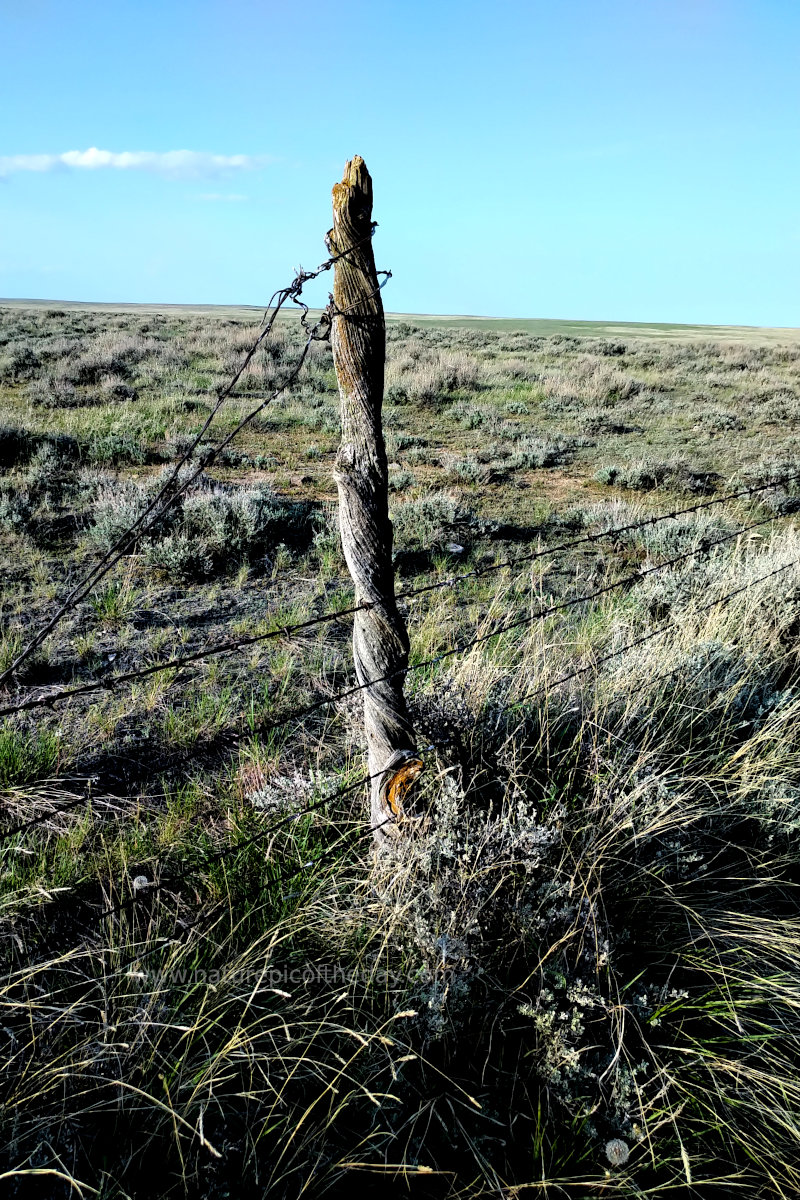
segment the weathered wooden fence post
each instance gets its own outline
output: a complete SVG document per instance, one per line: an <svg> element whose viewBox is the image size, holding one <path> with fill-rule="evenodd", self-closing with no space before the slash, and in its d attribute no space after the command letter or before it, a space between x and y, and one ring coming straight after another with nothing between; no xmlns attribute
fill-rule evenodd
<svg viewBox="0 0 800 1200"><path fill-rule="evenodd" d="M370 606L355 614L353 647L356 676L361 684L378 679L363 690L369 772L371 780L371 822L378 842L400 834L403 796L423 765L413 752L413 731L404 696L404 669L408 664L408 635L395 601L391 522L388 513L388 469L381 419L384 384L386 329L372 246L372 181L364 161L358 155L346 164L343 180L333 187L333 227L327 236L331 255L341 255L334 268L331 340L340 396L342 438L335 469L343 552L355 586L356 601Z"/></svg>

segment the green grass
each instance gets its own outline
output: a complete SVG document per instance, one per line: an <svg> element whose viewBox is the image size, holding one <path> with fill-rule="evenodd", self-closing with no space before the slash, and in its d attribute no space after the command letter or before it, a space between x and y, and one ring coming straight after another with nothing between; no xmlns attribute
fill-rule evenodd
<svg viewBox="0 0 800 1200"><path fill-rule="evenodd" d="M0 726L0 787L9 788L45 777L55 770L59 755L58 740L54 733L46 729L33 733L26 733L8 722Z"/></svg>
<svg viewBox="0 0 800 1200"><path fill-rule="evenodd" d="M136 591L125 581L111 580L91 596L90 603L100 622L104 624L116 625L127 619L135 608L137 597Z"/></svg>

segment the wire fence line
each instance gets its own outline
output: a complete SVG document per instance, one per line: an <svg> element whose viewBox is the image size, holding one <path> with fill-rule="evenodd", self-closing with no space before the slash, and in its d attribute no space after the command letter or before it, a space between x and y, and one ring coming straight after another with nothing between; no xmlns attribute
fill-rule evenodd
<svg viewBox="0 0 800 1200"><path fill-rule="evenodd" d="M332 256L311 272L299 270L289 285L273 293L256 336L227 385L220 389L203 425L140 514L72 588L55 613L0 675L0 691L56 628L149 530L153 529L231 442L278 396L297 382L315 342L328 339L334 316L346 314L365 300L342 310L330 303L312 324L309 320L310 308L301 298L304 287L374 235L374 223L366 236L343 253ZM143 877L106 883L105 906L78 898L71 889L50 903L71 903L75 920L93 942L101 925L131 911L147 911L150 899L182 889L203 874L274 839L278 833L387 775L385 769L357 778L212 851L197 847L192 861L167 865L162 875L154 863L152 880ZM606 584L490 627L480 624L475 634L428 658L356 684L258 725L262 735L277 730L386 681L426 671L502 636L550 618L675 567L778 520L784 514L777 512L716 538L702 537L693 547L659 563L640 568ZM104 691L108 692L156 674L192 666L211 657L235 653L270 640L291 638L374 607L367 601L290 624L278 624L262 633L231 637L188 653L45 695L31 696L0 707L0 718ZM467 582L629 534L799 482L800 474L787 475L680 508L535 549L396 592L399 602L463 586ZM217 444L194 457L224 405L236 394L236 388L288 302L301 308L300 324L306 336L294 363L275 389L249 410ZM511 717L547 692L590 674L598 681L600 668L681 626L671 617L652 629L498 707L496 720ZM374 825L360 820L291 870L269 869L269 885L279 889L341 853L343 843L368 839L385 825L403 818L397 813ZM6 843L87 804L112 809L127 798L93 795L90 788L85 795L68 797L66 804L0 832L0 843ZM728 604L754 586L800 565L796 558L691 611L695 616ZM176 942L173 937L114 967L117 973ZM416 753L421 758L450 744L448 738L428 744ZM206 917L203 912L194 920L182 922L187 938ZM680 665L648 679L648 686L674 674ZM379 270L378 292L392 275ZM102 947L101 953L115 953L114 949Z"/></svg>
<svg viewBox="0 0 800 1200"><path fill-rule="evenodd" d="M284 886L312 867L318 867L338 853L341 843L351 838L358 842L371 838L376 832L391 822L392 818L387 819L358 831L350 829L336 839L334 843L315 858L307 861L291 872L279 874L273 881L276 885ZM200 913L194 921L182 922L183 939L174 937L159 939L154 945L128 956L115 966L114 974L119 975L127 968L140 965L151 956L174 945L185 943L190 935L202 924L206 914ZM161 887L160 883L144 889L144 895L149 896ZM116 915L124 909L117 905L113 910L102 914L106 918ZM192 876L188 873L173 882L174 886L180 886ZM100 954L114 954L114 948L99 947ZM284 893L280 899L287 900L301 893ZM261 837L265 838L275 829L274 825L270 830L262 831ZM292 816L295 820L311 810L307 809ZM352 787L356 787L368 782L368 777ZM123 902L125 907L131 907L131 899ZM242 848L240 844L231 848L232 852ZM135 895L132 899L134 904L140 899ZM163 886L170 886L166 880Z"/></svg>
<svg viewBox="0 0 800 1200"><path fill-rule="evenodd" d="M198 477L260 412L298 379L314 341L327 339L335 315L344 315L364 300L339 311L331 302L316 321L309 323L310 308L301 298L304 287L374 236L375 222L365 236L342 253L329 257L313 271L299 270L290 284L273 293L255 337L228 383L217 392L216 400L200 429L146 507L70 591L50 620L39 630L0 676L1 689L68 615L146 532L151 531ZM347 688L258 726L266 734L390 679L421 672L512 631L545 619L672 567L778 519L777 513L716 539L703 538L697 546L649 568L642 568L594 590L547 606L455 644L437 655ZM278 386L242 417L232 430L184 471L261 346L273 330L279 314L288 302L301 308L300 323L306 337L295 362ZM372 607L367 601L334 611L325 612L292 625L283 624L260 634L233 637L190 653L43 696L30 697L0 707L0 718L101 691L108 691L161 672L181 669L213 656L228 654L274 639L288 638ZM544 547L397 592L396 600L403 601L461 585L470 580L617 537L800 481L800 475L787 475L681 508ZM382 770L345 786L244 840L212 854L203 863L204 869L271 836L276 830L386 774ZM505 712L528 702L549 688L594 671L610 660L668 631L675 622L665 622L662 626L512 702ZM3 843L86 803L101 803L113 808L115 798L93 796L89 793L0 833ZM147 894L184 882L190 871L147 885ZM136 895L99 913L101 919L121 912L136 901ZM727 603L747 588L749 584L704 607ZM392 275L390 271L379 271L378 292ZM761 578L767 579L795 564L786 564ZM427 746L426 753L444 743ZM313 865L309 861L294 874Z"/></svg>
<svg viewBox="0 0 800 1200"><path fill-rule="evenodd" d="M279 829L384 775L386 771L379 771L358 780L285 817L241 842L229 845L206 860L203 866L216 863L264 840ZM510 702L502 708L501 715L507 715L522 705L527 705L544 691L590 672L596 673L600 666L659 636L679 627L677 621L670 619L654 630L619 647L595 660L590 664ZM694 613L700 614L725 605L754 586L799 565L800 559L793 560L757 577L719 597L698 607ZM280 875L277 882L284 883L333 855L341 842L354 834L348 831L321 855L304 863L289 875ZM419 757L450 744L450 738L432 742L416 753ZM103 918L113 915L137 901L135 896L99 914ZM158 887L175 885L186 880L188 873L159 882ZM397 818L389 817L377 826L371 826L359 836L366 837ZM680 668L680 664L661 675L651 678L649 682L654 683L675 673Z"/></svg>
<svg viewBox="0 0 800 1200"><path fill-rule="evenodd" d="M459 655L515 629L524 627L600 597L679 564L737 538L750 531L776 521L780 515L775 514L714 540L706 540L699 546L686 551L650 568L642 568L597 589L539 609L533 613L504 623L491 631L469 639L463 639L454 646L434 656L351 686L330 697L326 697L259 726L260 732L267 733L390 679L405 677L435 666L452 657Z"/></svg>
<svg viewBox="0 0 800 1200"><path fill-rule="evenodd" d="M282 624L264 633L230 638L187 654L49 694L32 697L0 707L0 718L41 707L49 707L69 699L113 689L159 673L194 664L209 658L230 653L280 638L289 638L372 607L368 601L335 611L330 611L291 625ZM467 581L523 564L636 531L654 527L662 522L693 514L724 503L760 494L770 489L800 480L800 475L782 477L767 484L760 484L693 505L606 530L588 534L505 560L455 574L445 579L402 590L396 594L396 600L402 601L448 588L457 588ZM0 687L8 673L0 676ZM17 664L24 660L21 654Z"/></svg>
<svg viewBox="0 0 800 1200"><path fill-rule="evenodd" d="M165 889L178 890L212 866L265 842L281 829L351 793L386 772L381 771L362 777L281 818L239 842L231 843L210 855L201 864L191 864L184 870L138 886L133 882L133 894L107 906L99 913L92 913L93 926L78 918L87 936L94 940L97 932L97 922L120 916ZM584 666L505 705L499 715L504 716L514 713L547 690L590 672L596 674L599 667L673 628L678 628L677 622L670 620L644 635L630 641ZM308 859L289 872L281 872L271 881L277 886L284 886L305 872L319 867L339 852L342 843L354 838L359 842L371 837L378 829L397 818L390 817L375 826L369 826L359 831L348 829L320 854ZM727 603L753 586L800 564L800 559L794 559L737 587L723 596L699 606L694 612L700 614ZM135 954L116 966L114 974L119 974L127 968L176 943L177 939L173 937L161 940L147 950ZM451 739L442 739L428 745L418 752L420 756L448 745ZM187 938L204 919L201 913L196 920L184 924L184 934ZM648 681L653 683L674 674L682 664Z"/></svg>
<svg viewBox="0 0 800 1200"><path fill-rule="evenodd" d="M102 691L109 691L123 685L162 672L187 666L208 658L229 653L279 638L290 638L294 635L337 620L363 610L368 605L360 604L348 608L324 614L290 626L283 625L262 634L235 637L197 651L158 663L93 682L62 690L53 694L32 698L15 704L0 707L0 717L41 707L48 707L65 700Z"/></svg>
<svg viewBox="0 0 800 1200"><path fill-rule="evenodd" d="M433 666L515 629L529 625L597 598L679 564L779 519L779 514L772 515L714 540L704 539L701 544L652 567L642 568L591 592L581 594L537 610L470 639L464 639L446 651L383 676L361 682L330 696L293 710L272 721L260 723L259 732L263 735L274 731L354 695L389 678L409 675ZM664 633L676 625L670 619L657 628L614 651L512 702L512 707L525 703L549 688L594 671L602 664ZM83 797L55 811L51 811L10 830L0 832L0 842L40 824L44 824L60 813L76 807L91 797ZM699 612L727 602L748 589L753 584L783 572L798 560L794 560L740 587L724 597L700 608ZM366 777L327 799L333 799L382 775L382 771Z"/></svg>
<svg viewBox="0 0 800 1200"><path fill-rule="evenodd" d="M201 864L193 864L183 871L135 886L133 894L110 905L92 916L95 921L118 916L147 898L166 889L178 889L210 867L266 841L277 832L386 774L382 770L361 777L288 814L240 841L231 843L205 858ZM596 675L600 667L642 645L680 627L676 619L670 618L646 633L629 641L585 665L544 684L502 706L497 715L497 720L515 713L519 708L528 706L533 700L557 687L588 674ZM390 817L376 826L371 826L357 835L349 829L321 854L307 860L290 873L281 873L272 881L279 886L287 883L305 871L316 867L336 853L342 842L355 835L360 841L397 818ZM750 580L722 596L698 606L694 611L695 616L725 605L754 586L800 565L800 559L796 558ZM3 834L0 840L5 840L59 814L51 812ZM416 753L419 757L449 745L452 739L447 738L432 742ZM647 681L652 684L674 675L684 665L680 663ZM168 939L151 948L146 954L154 953L172 943L173 939ZM137 955L117 967L118 971L144 956ZM77 803L84 802L92 797L81 797Z"/></svg>
<svg viewBox="0 0 800 1200"><path fill-rule="evenodd" d="M546 683L510 702L504 711L508 711L518 706L527 705L534 699L548 692L552 689L587 674L596 674L599 667L612 660L652 640L680 627L679 623L670 617L656 628L597 658L593 658L590 663ZM700 606L694 610L695 614L702 614L716 607L727 605L736 597L746 592L753 586L785 572L793 567L800 566L800 558L797 558L749 581L722 597ZM668 671L648 678L649 685L668 677L680 669L680 664Z"/></svg>
<svg viewBox="0 0 800 1200"><path fill-rule="evenodd" d="M447 579L405 590L397 593L397 599L406 599L488 574L494 571L513 567L536 560L547 555L567 552L581 546L652 527L662 522L693 514L725 503L762 493L773 488L800 481L800 475L795 474L717 497L691 506L652 516L639 521L588 534L548 547L510 558L499 563L490 564L467 572L461 572Z"/></svg>
<svg viewBox="0 0 800 1200"><path fill-rule="evenodd" d="M97 922L119 916L167 888L179 889L196 877L198 872L265 841L280 829L352 792L386 772L382 771L375 774L365 776L306 806L302 809L291 813L240 842L232 843L205 859L199 867L195 865L181 872L136 886L133 880L133 894L91 915L92 921ZM388 818L378 824L359 831L347 830L319 855L304 862L292 872L278 874L272 881L275 885L283 886L311 868L333 857L343 842L352 837L361 842L394 819ZM116 974L177 942L174 937L161 940L147 950L128 957L116 966ZM202 913L193 921L183 923L186 937L200 925L204 917ZM75 920L93 940L98 928L87 925L79 916ZM427 747L425 752L446 745L444 741ZM92 907L84 901L84 907Z"/></svg>
<svg viewBox="0 0 800 1200"><path fill-rule="evenodd" d="M141 793L135 796L119 796L96 794L92 789L92 780L82 779L74 782L89 784L80 796L69 796L66 802L36 817L5 829L0 829L0 844L32 828L46 823L85 804L99 805L129 815L135 806L140 805L144 797ZM175 795L177 788L170 791L153 792L149 791L145 795L148 803L161 799L168 799ZM33 798L54 802L54 797L42 793ZM72 782L59 779L60 784Z"/></svg>
<svg viewBox="0 0 800 1200"><path fill-rule="evenodd" d="M778 519L777 513L713 541L706 541L700 546L686 551L661 564L638 570L598 589L540 609L533 613L506 623L489 632L470 639L465 639L440 654L374 679L364 681L288 713L273 721L262 723L259 727L260 733L265 734L274 731L390 678L412 674L433 666L515 629L523 627L599 597L612 591L679 564L697 555L708 551ZM27 828L44 823L55 815L51 812L27 823ZM652 631L632 644L640 644L666 631L666 624L663 629ZM380 772L361 781L360 785L384 773ZM574 674L585 674L590 668L582 668ZM0 835L4 839L12 834ZM730 598L742 590L738 589Z"/></svg>
<svg viewBox="0 0 800 1200"><path fill-rule="evenodd" d="M98 922L120 915L155 894L171 888L178 889L196 877L199 871L203 871L267 840L279 830L357 790L373 780L386 774L385 769L369 775L364 775L357 780L341 787L298 810L292 812L242 840L231 843L205 858L201 864L192 864L185 870L151 881L147 880L137 886L133 880L133 894L107 906L99 912L91 911L91 921ZM389 822L389 818L376 826L372 826L357 835L352 830L348 831L316 858L307 860L291 873L279 875L273 882L280 885L288 882L333 854L343 840L350 836L357 836L359 840L365 838ZM448 744L443 740L425 747L419 755ZM97 931L76 918L88 933L95 935ZM85 907L91 908L87 901L82 901Z"/></svg>
<svg viewBox="0 0 800 1200"><path fill-rule="evenodd" d="M386 774L385 769L364 776L336 790L270 824L266 829L259 830L241 841L232 843L206 857L200 868L205 870L266 840L280 829L295 823L308 815L361 788L369 782ZM179 887L197 874L197 866L191 866L187 870L150 883L141 889L149 895L166 888ZM136 904L138 897L134 895L104 909L95 918L104 919L117 915ZM308 860L286 879L292 878L314 864L314 860ZM441 742L424 748L420 755L445 744ZM278 882L284 881L284 877L279 875Z"/></svg>
<svg viewBox="0 0 800 1200"><path fill-rule="evenodd" d="M328 339L333 315L345 315L353 305L344 310L335 310L332 301L312 327L306 322L310 307L299 299L304 286L328 270L373 236L377 223L373 222L369 234L341 253L330 257L312 272L299 271L289 286L276 291L271 298L257 336L228 384L218 392L216 402L198 434L178 459L171 474L142 512L73 588L52 617L21 651L12 663L0 673L0 688L38 648L58 625L132 547L138 539L155 526L168 510L226 447L263 409L296 381L305 363L313 341ZM299 356L291 370L271 393L246 415L228 435L202 455L197 468L181 478L182 468L187 464L264 340L271 333L280 310L290 300L302 308L301 323L307 336ZM391 271L378 271L384 278L377 291L391 278Z"/></svg>

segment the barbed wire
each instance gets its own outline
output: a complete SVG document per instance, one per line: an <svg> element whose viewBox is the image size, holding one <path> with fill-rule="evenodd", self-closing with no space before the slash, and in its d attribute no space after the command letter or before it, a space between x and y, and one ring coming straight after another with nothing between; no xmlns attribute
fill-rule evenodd
<svg viewBox="0 0 800 1200"><path fill-rule="evenodd" d="M386 773L382 770L355 781L287 816L241 841L231 844L206 858L203 863L141 888L142 898L135 889L133 896L108 907L96 916L101 920L117 915L164 888L181 886L202 870L267 839L281 828L357 789ZM546 683L505 705L499 715L506 715L521 706L525 706L538 696L588 673L597 673L599 667L680 626L674 618L670 618L654 629L595 659L590 663ZM279 874L272 882L277 885L284 885L311 868L317 868L336 853L343 842L354 836L360 842L396 819L393 815L356 835L353 830L347 830L329 847L320 854L303 862L291 872ZM748 581L724 595L702 605L692 612L695 616L727 604L756 585L800 565L800 559L794 559ZM149 949L131 956L116 967L117 974L133 964L138 964L153 954L176 944L176 938L166 938ZM667 671L647 679L649 686L675 674L683 664L679 663ZM450 738L428 744L419 755L444 747ZM202 922L202 915L185 926L187 936ZM284 894L283 899L292 898Z"/></svg>
<svg viewBox="0 0 800 1200"><path fill-rule="evenodd" d="M389 680L407 676L433 666L515 629L543 620L575 606L597 598L629 584L634 584L658 572L679 564L698 554L704 553L780 518L774 514L713 541L703 539L703 543L652 567L638 570L591 592L582 594L540 609L533 613L506 623L487 633L459 642L448 650L417 663L398 668L379 677L361 682L336 694L295 710L277 720L260 725L260 732L267 733L329 705L336 703L372 686Z"/></svg>
<svg viewBox="0 0 800 1200"><path fill-rule="evenodd" d="M588 664L541 685L532 691L514 699L502 711L507 712L521 705L527 705L533 699L563 684L590 673L596 673L599 667L612 660L680 626L674 618L669 618L660 626L593 660ZM737 596L747 591L753 586L784 572L800 564L800 557L751 580L723 596L694 610L694 614L700 614L722 605L728 604ZM666 672L648 678L648 685L667 677L681 668L679 664Z"/></svg>
<svg viewBox="0 0 800 1200"><path fill-rule="evenodd" d="M12 663L0 673L1 687L45 640L61 621L117 563L138 539L154 527L168 510L226 447L263 409L296 381L304 365L313 341L327 338L334 315L345 315L355 304L343 310L334 309L332 301L312 327L307 324L309 308L299 297L305 284L321 275L373 236L377 222L372 222L369 233L342 252L327 259L314 272L299 270L291 284L274 292L261 323L260 331L231 380L217 395L217 400L200 431L177 461L171 474L142 512L73 588L54 615L23 649ZM201 456L197 469L180 480L181 469L187 464L262 343L271 331L282 307L290 300L302 308L301 325L308 335L299 356L290 372L273 392L246 415L230 433ZM378 271L376 275L385 277L376 290L380 290L391 277L391 271Z"/></svg>
<svg viewBox="0 0 800 1200"><path fill-rule="evenodd" d="M12 838L46 822L64 813L68 813L81 805L98 800L92 796L90 791L80 796L74 797L68 802L55 809L5 830L0 831L0 843Z"/></svg>
<svg viewBox="0 0 800 1200"><path fill-rule="evenodd" d="M133 895L105 908L95 918L101 920L115 916L165 888L178 888L202 871L265 840L280 829L358 789L374 779L387 774L384 769L361 778L284 817L241 841L230 844L184 871L134 889ZM503 706L498 716L507 715L522 706L526 706L538 696L588 673L597 673L599 667L680 626L673 617L654 629L595 659L590 663L544 684ZM726 594L698 607L692 615L698 615L727 604L753 587L800 564L800 559L795 559L746 582ZM280 875L271 882L283 886L310 868L317 868L321 863L335 854L342 842L353 836L353 830L348 830L320 855L306 860L292 872ZM175 942L168 939L143 954L138 954L118 966L117 971ZM683 664L679 663L667 671L648 679L648 686L676 674ZM361 840L396 819L393 815L358 835ZM448 745L451 739L444 739L430 744L417 753L421 755ZM187 928L196 927L199 919Z"/></svg>
<svg viewBox="0 0 800 1200"><path fill-rule="evenodd" d="M671 617L654 630L651 630L618 648L567 674L541 685L535 690L517 698L505 707L504 712L528 703L533 699L555 687L593 672L609 661L679 626ZM89 792L54 810L4 831L0 831L0 843L88 802L125 801L127 797L96 797ZM723 597L699 607L696 612L701 613L727 603L753 586L783 572L800 563L800 559L795 559L767 573L747 582ZM328 699L286 716L284 723L315 710L326 703L332 703L349 693L341 693L332 699ZM348 786L348 791L370 781L373 775ZM147 800L157 798L148 793ZM437 744L433 744L426 749L436 748ZM172 794L164 792L158 795Z"/></svg>
<svg viewBox="0 0 800 1200"><path fill-rule="evenodd" d="M373 780L386 775L386 767L378 771L368 774L287 815L240 841L231 843L219 850L205 857L202 863L192 865L182 872L164 877L155 882L148 881L138 888L134 885L134 894L109 906L91 916L96 922L120 915L143 899L168 888L179 888L202 871L267 839L280 829L364 786ZM305 861L295 872L285 876L279 876L275 883L285 883L319 861L314 859ZM414 752L419 756L447 744L446 740L427 745L423 750ZM395 819L391 816L361 836L365 836ZM93 933L83 922L79 920L87 931ZM64 897L62 904L69 898Z"/></svg>
<svg viewBox="0 0 800 1200"><path fill-rule="evenodd" d="M777 519L777 513L763 520L752 523L740 530L687 551L651 568L641 569L590 593L586 593L538 610L534 613L507 623L489 633L464 641L449 649L420 663L409 665L372 680L364 681L338 693L294 710L275 721L265 723L260 726L260 733L265 734L340 701L381 682L401 675L406 676L434 665L521 626L527 625L608 593L629 583L635 583L644 578L718 546ZM29 828L50 819L51 813L27 823ZM658 634L650 633L643 640L647 640ZM355 787L369 781L365 778Z"/></svg>
<svg viewBox="0 0 800 1200"><path fill-rule="evenodd" d="M652 567L638 570L591 592L582 594L540 609L533 613L506 623L491 631L468 640L463 640L453 647L419 663L411 664L371 680L363 681L337 693L293 710L276 720L260 724L259 731L262 735L284 726L387 680L411 674L438 664L449 658L467 651L516 628L531 624L601 596L628 584L634 584L647 577L685 561L701 553L705 553L742 535L779 519L779 514L772 515L715 540L702 539L701 544ZM55 815L51 812L26 822L26 830L44 823ZM667 629L666 624L663 630L651 631L625 649L651 639ZM0 834L0 841L12 836L13 830ZM587 667L579 670L576 674L582 674L591 669ZM357 786L370 781L364 778Z"/></svg>
<svg viewBox="0 0 800 1200"><path fill-rule="evenodd" d="M201 864L195 864L176 875L171 875L135 890L132 896L108 906L97 915L96 919L102 920L120 914L140 901L139 890L148 896L167 888L179 888L198 872L241 852L263 841L282 828L352 792L386 773L385 769L362 777L286 816L242 840L228 845L206 857ZM590 663L546 683L503 706L498 716L506 715L552 689L589 673L597 673L599 667L680 626L674 618L669 618L654 629L595 659ZM724 595L702 605L693 611L695 616L728 603L751 588L800 564L800 559L794 559L739 586ZM274 882L285 883L332 855L341 842L352 834L349 830L322 855L304 862L292 873L279 876ZM416 754L420 756L448 745L451 739L443 739L429 744ZM710 548L767 522L758 522L711 544ZM648 680L652 684L672 675L682 667L680 663L665 672ZM627 578L633 579L650 574L662 567L655 567ZM378 826L369 828L365 836L393 820L390 816ZM671 561L679 561L699 551L691 550ZM13 832L21 832L38 822L35 820ZM566 604L573 603L586 597L578 597ZM48 813L44 820L58 814ZM598 594L610 590L598 588ZM535 615L524 620L534 620ZM470 644L477 644L478 638Z"/></svg>
<svg viewBox="0 0 800 1200"><path fill-rule="evenodd" d="M385 774L384 769L345 787L298 812L291 814L242 842L234 843L207 859L198 867L141 888L142 896L135 888L133 896L107 908L96 916L95 921L118 915L127 909L141 903L163 888L170 887L180 887L210 863L221 860L267 838L281 827L352 791L373 779ZM342 842L353 836L359 841L364 840L386 825L396 820L393 815L357 834L352 830L348 830L320 855L305 861L292 872L278 875L272 882L278 885L285 885L305 871L322 863L336 853ZM133 954L115 967L117 974L133 964L138 964L153 954L175 944L177 940L173 937L163 939L151 949ZM204 920L201 913L196 920L184 924L187 937ZM90 928L80 921L87 933L95 935L98 930ZM447 743L441 741L426 748L426 752ZM101 948L101 953L114 953L113 948ZM290 898L285 895L281 899Z"/></svg>
<svg viewBox="0 0 800 1200"><path fill-rule="evenodd" d="M36 817L5 829L0 829L0 844L32 828L46 823L85 804L100 804L117 811L125 811L118 806L128 805L128 816L130 811L145 800L149 803L161 799L168 799L176 794L179 789L155 792L138 793L134 796L112 796L94 793L91 789L91 781L80 780L89 784L83 795L70 797L67 802ZM40 795L33 798L53 802L54 798L46 795ZM59 779L59 783L70 782Z"/></svg>
<svg viewBox="0 0 800 1200"><path fill-rule="evenodd" d="M368 608L369 604L359 604L348 608L323 614L289 626L283 625L262 634L243 635L203 649L165 661L89 683L66 689L51 695L37 697L0 708L0 717L45 706L49 707L64 700L105 690L112 690L121 685L161 672L186 666L207 658L227 653L278 638L291 638L294 634L307 631L315 627L338 620Z"/></svg>
<svg viewBox="0 0 800 1200"><path fill-rule="evenodd" d="M279 638L290 638L295 635L371 608L371 602L362 602L343 609L324 613L293 625L282 625L262 634L244 635L171 659L43 696L38 696L0 707L0 718L39 707L49 707L65 700L102 691L107 691L163 671L177 669L213 657ZM800 475L785 477L681 509L649 517L644 520L589 534L506 560L456 574L445 579L403 590L396 594L396 600L401 601L446 588L459 586L465 581L552 555L564 553L583 545L642 529L727 502L756 494L800 479Z"/></svg>
<svg viewBox="0 0 800 1200"><path fill-rule="evenodd" d="M639 521L588 534L548 547L510 558L501 562L486 565L467 572L461 572L446 579L398 592L397 600L409 598L452 585L454 581L462 582L467 579L480 577L486 574L536 560L547 555L566 552L584 545L654 526L662 522L699 512L717 505L757 494L793 482L800 482L800 474L779 478L768 483L726 494L698 504L649 517Z"/></svg>

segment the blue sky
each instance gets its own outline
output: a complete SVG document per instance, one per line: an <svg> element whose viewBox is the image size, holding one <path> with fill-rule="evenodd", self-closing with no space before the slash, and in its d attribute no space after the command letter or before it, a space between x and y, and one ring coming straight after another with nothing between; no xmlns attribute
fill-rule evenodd
<svg viewBox="0 0 800 1200"><path fill-rule="evenodd" d="M389 310L555 318L800 325L800 4L795 0L458 0L348 0L347 4L261 0L70 0L0 0L0 295L82 300L260 304L301 265L311 268L324 258L331 188L351 154L364 155L375 182L378 264L395 272L384 297Z"/></svg>

